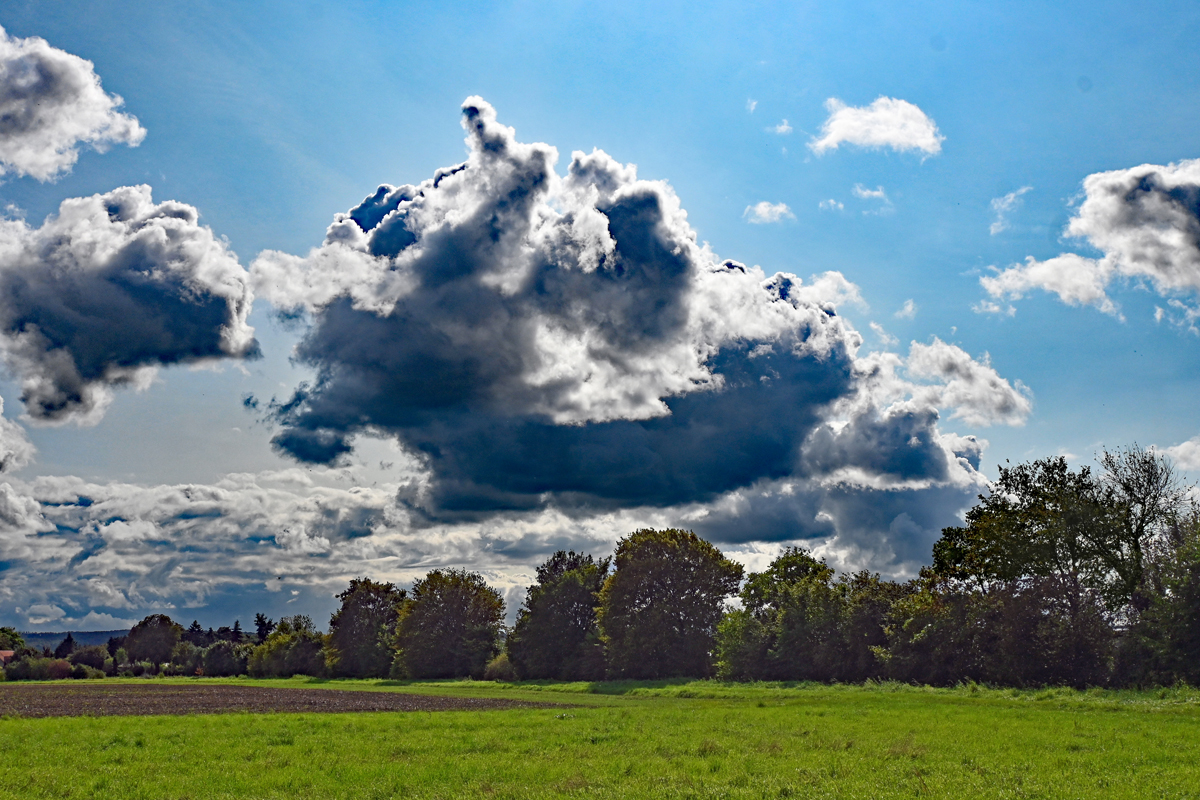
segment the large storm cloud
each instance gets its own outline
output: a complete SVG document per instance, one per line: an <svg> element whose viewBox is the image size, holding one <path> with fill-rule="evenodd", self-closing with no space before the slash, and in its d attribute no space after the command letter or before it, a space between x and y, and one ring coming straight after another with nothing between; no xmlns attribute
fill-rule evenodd
<svg viewBox="0 0 1200 800"><path fill-rule="evenodd" d="M78 158L80 143L87 143L100 150L114 143L139 145L146 133L135 118L117 111L123 100L105 92L91 62L51 46L39 37L22 38L10 36L0 27L0 176L12 172L46 181L69 171Z"/></svg>
<svg viewBox="0 0 1200 800"><path fill-rule="evenodd" d="M252 299L248 276L226 244L198 222L197 209L179 202L153 203L149 186L122 187L106 194L64 200L58 212L37 229L18 219L0 220L0 352L8 369L20 380L28 416L37 422L96 421L111 400L111 388L146 380L157 366L254 355L258 348L247 321Z"/></svg>
<svg viewBox="0 0 1200 800"><path fill-rule="evenodd" d="M403 498L430 518L450 519L541 508L659 507L711 501L737 489L788 478L848 480L876 488L954 482L978 465L979 442L937 431L938 407L951 408L971 424L1019 423L1030 410L1026 396L956 347L936 342L886 364L859 357L861 337L835 310L858 293L839 273L828 273L813 282L720 259L698 241L675 194L665 182L644 180L602 152L574 153L564 178L554 172L558 152L546 144L521 144L484 101L471 97L463 106L469 158L419 185L382 186L359 206L335 218L322 245L303 258L268 251L252 267L258 293L286 312L307 314L312 322L295 355L315 370L315 379L269 409L280 428L273 444L301 461L330 464L347 455L358 434L391 436L424 460L430 477ZM898 381L897 369L916 381Z"/></svg>

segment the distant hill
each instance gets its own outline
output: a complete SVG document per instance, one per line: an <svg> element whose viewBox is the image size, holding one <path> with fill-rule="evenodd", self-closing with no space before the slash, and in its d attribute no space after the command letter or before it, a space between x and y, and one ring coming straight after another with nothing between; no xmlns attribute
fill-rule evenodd
<svg viewBox="0 0 1200 800"><path fill-rule="evenodd" d="M129 629L82 632L72 630L71 634L78 646L105 645L110 637L119 637L127 634ZM67 632L40 632L34 633L20 632L28 647L49 647L52 651L66 638Z"/></svg>

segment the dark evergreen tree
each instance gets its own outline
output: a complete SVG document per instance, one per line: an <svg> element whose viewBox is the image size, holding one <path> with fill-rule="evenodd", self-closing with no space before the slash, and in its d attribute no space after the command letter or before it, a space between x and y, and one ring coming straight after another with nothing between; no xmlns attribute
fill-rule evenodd
<svg viewBox="0 0 1200 800"><path fill-rule="evenodd" d="M201 648L208 646L211 642L207 634L197 620L193 620L182 636L183 641L186 641L196 647Z"/></svg>
<svg viewBox="0 0 1200 800"><path fill-rule="evenodd" d="M54 657L60 659L65 659L74 651L76 644L72 634L68 632L64 640L57 645L54 651Z"/></svg>
<svg viewBox="0 0 1200 800"><path fill-rule="evenodd" d="M258 644L264 642L266 639L275 628L275 622L262 613L255 614L255 627Z"/></svg>

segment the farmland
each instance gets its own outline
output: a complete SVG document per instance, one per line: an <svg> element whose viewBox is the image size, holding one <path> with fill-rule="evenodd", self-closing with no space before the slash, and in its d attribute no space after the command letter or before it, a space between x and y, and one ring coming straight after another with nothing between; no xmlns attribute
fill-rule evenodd
<svg viewBox="0 0 1200 800"><path fill-rule="evenodd" d="M839 686L697 682L657 683L504 684L476 682L321 681L299 678L279 681L168 679L71 683L66 688L111 692L121 686L244 692L247 688L400 693L434 702L417 708L450 708L458 701L490 699L557 704L551 707L348 713L224 713L144 716L0 717L0 796L7 797L466 797L1012 797L1200 797L1200 693L1185 688L1144 692L1049 690L993 690L975 686L931 690L899 684ZM48 684L0 685L0 697Z"/></svg>

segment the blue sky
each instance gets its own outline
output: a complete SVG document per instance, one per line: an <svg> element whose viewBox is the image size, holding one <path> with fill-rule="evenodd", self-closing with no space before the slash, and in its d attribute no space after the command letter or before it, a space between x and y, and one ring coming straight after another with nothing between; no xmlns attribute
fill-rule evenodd
<svg viewBox="0 0 1200 800"><path fill-rule="evenodd" d="M837 314L864 337L861 351L910 356L910 343L955 345L1032 403L1027 412L984 418L944 401L938 430L987 439L978 473L993 476L996 464L1064 453L1086 464L1099 449L1133 443L1171 448L1200 434L1196 410L1200 339L1154 309L1195 303L1194 283L1163 290L1153 279L1114 277L1106 291L1120 311L1067 303L1035 286L1018 299L990 295L979 281L1032 257L1040 263L1066 252L1100 260L1094 241L1063 238L1091 174L1200 158L1200 77L1193 68L1200 9L1189 3L1018 3L660 4L504 3L482 10L475 4L341 3L123 3L13 2L0 11L0 24L11 38L36 37L91 62L103 85L148 132L138 147L115 143L102 153L85 146L71 171L45 182L9 171L0 196L34 229L65 200L149 183L155 200L187 203L248 269L266 249L300 256L321 245L328 224L383 184L417 183L466 158L459 109L466 97L482 96L521 143L546 142L558 149L557 173L564 176L573 151L600 148L619 162L636 164L639 178L670 183L696 235L716 256L803 278L834 271L859 288L861 302L840 302ZM163 366L148 389L122 388L96 424L43 426L23 415L20 380L12 369L0 383L5 416L19 424L38 453L4 480L52 516L52 496L73 480L105 488L122 510L104 518L53 519L63 539L45 553L26 543L3 558L0 624L47 627L129 620L161 607L213 624L258 610L329 612L331 588L361 572L405 582L431 566L465 564L482 570L514 598L538 561L559 545L603 549L634 524L681 524L734 499L696 496L683 504L598 502L582 510L562 498L529 508L416 524L394 506L395 463L405 463L406 429L389 429L355 446L353 470L298 462L269 444L282 427L308 424L263 415L269 397L285 400L326 361L289 362L305 325L280 323L269 291L259 290L250 317L262 359L221 358L203 367ZM139 511L163 486L217 486L229 473L263 475L258 488L297 468L339 493L375 486L374 522L308 550L230 512L213 513L213 530ZM922 485L902 512L824 540L800 525L793 539L712 528L752 569L789 540L824 548L837 564L910 575L940 524L950 524L980 486L959 481L954 491ZM939 153L845 144L818 154L809 146L829 118L828 99L861 109L882 96L916 105L943 137ZM114 519L155 529L173 555L118 549L101 529ZM271 542L290 571L269 588L262 565L221 571L216 561L260 558L244 548L250 540ZM194 580L169 578L190 535L203 542ZM779 221L753 224L746 210L761 202L788 206ZM998 229L994 202L1023 188ZM48 581L71 585L57 599L35 587ZM901 549L894 540L909 524L921 533ZM1200 468L1186 449L1176 451L1180 467ZM261 401L258 413L242 406L247 394ZM90 546L113 555L76 558Z"/></svg>

